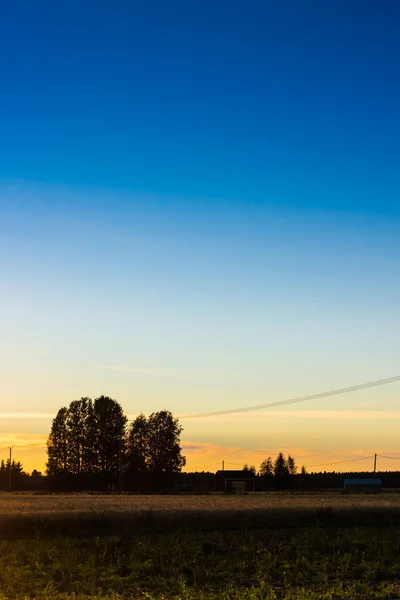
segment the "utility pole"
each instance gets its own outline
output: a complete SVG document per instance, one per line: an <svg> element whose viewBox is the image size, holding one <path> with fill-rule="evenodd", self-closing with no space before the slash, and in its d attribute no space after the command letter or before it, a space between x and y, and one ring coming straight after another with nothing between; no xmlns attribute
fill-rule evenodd
<svg viewBox="0 0 400 600"><path fill-rule="evenodd" d="M12 465L12 451L13 447L11 445L9 448L9 491L13 490L12 489L12 473L11 469Z"/></svg>
<svg viewBox="0 0 400 600"><path fill-rule="evenodd" d="M223 459L222 464L222 471L224 471L224 466L225 462Z"/></svg>
<svg viewBox="0 0 400 600"><path fill-rule="evenodd" d="M377 453L375 453L374 458L374 463L373 480L373 484L375 487L376 471L377 457Z"/></svg>

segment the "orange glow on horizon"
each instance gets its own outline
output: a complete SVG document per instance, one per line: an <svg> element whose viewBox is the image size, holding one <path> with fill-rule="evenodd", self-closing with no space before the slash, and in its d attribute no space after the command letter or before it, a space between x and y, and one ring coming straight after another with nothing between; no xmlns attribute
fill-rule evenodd
<svg viewBox="0 0 400 600"><path fill-rule="evenodd" d="M258 469L262 461L270 455L274 461L277 454L281 451L287 456L289 454L293 456L299 469L304 464L308 471L365 471L372 471L375 449L346 450L333 452L328 454L299 447L283 447L270 448L267 453L261 449L253 450L239 447L221 446L210 443L191 442L183 440L182 445L183 453L187 459L186 472L201 471L207 471L214 472L222 468L223 460L226 469L241 469L245 464L253 465ZM10 434L0 436L0 444L1 448L0 459L8 460L8 451L7 446L13 445L13 458L21 462L26 472L30 473L34 468L44 473L46 458L46 443L47 436L36 434ZM377 470L393 470L400 469L400 464L396 459L386 459L378 457ZM390 456L395 451L388 449L381 448L376 450L379 454ZM360 457L360 461L351 459Z"/></svg>

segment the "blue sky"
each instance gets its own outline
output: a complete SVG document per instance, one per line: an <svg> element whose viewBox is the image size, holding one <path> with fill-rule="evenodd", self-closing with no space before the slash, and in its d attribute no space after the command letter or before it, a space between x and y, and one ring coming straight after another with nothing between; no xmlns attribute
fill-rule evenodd
<svg viewBox="0 0 400 600"><path fill-rule="evenodd" d="M49 415L76 397L106 393L120 400L128 414L168 407L178 415L277 400L398 374L399 317L400 129L399 37L400 7L397 2L247 2L138 2L34 3L1 2L0 37L0 74L4 89L0 97L0 246L2 333L0 344L3 442L34 439L40 446L49 426ZM185 440L199 465L204 455L216 462L224 454L248 461L282 445L308 460L374 450L396 451L397 386L297 407L295 412L187 422Z"/></svg>

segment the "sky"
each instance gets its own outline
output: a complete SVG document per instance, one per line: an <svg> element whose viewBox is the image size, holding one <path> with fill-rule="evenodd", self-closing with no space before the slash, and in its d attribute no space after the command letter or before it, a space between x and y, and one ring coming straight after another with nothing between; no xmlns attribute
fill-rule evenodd
<svg viewBox="0 0 400 600"><path fill-rule="evenodd" d="M400 383L268 410L193 419L189 415L294 398L400 374L400 235L400 157L399 2L356 0L346 2L182 1L61 2L0 0L0 271L0 458L6 458L9 444L27 470L44 469L46 436L57 410L78 397L108 395L119 401L129 417L166 408L181 418L183 447L189 470L255 463L282 450L308 466L361 458L353 468L372 467L371 454L394 455L393 459L380 459L380 468L397 468Z"/></svg>

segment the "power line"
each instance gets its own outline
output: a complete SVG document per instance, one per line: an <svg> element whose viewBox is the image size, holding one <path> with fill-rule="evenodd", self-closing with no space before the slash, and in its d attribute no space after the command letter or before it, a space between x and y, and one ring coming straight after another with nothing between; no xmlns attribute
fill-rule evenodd
<svg viewBox="0 0 400 600"><path fill-rule="evenodd" d="M400 453L394 452L390 452L390 456L393 457L400 457ZM377 455L380 456L384 456L382 455Z"/></svg>
<svg viewBox="0 0 400 600"><path fill-rule="evenodd" d="M297 403L329 397L384 385L400 381L400 375L393 377L374 381L320 393L305 396L297 398L257 405L243 407L224 410L205 413L201 413L192 415L185 415L180 419L192 419L196 418L223 415L260 410Z"/></svg>
<svg viewBox="0 0 400 600"><path fill-rule="evenodd" d="M381 458L396 460L400 460L400 457L389 456L383 455L377 455Z"/></svg>
<svg viewBox="0 0 400 600"><path fill-rule="evenodd" d="M36 444L19 444L14 442L12 446L13 448L16 447L30 447ZM0 446L0 450L3 449L9 449L9 445L4 445L6 446ZM40 442L39 442L37 443L42 443Z"/></svg>
<svg viewBox="0 0 400 600"><path fill-rule="evenodd" d="M309 468L316 467L330 466L333 465L346 463L359 461L361 460L365 460L374 458L374 455L369 455L371 456L366 456L349 459L347 459L340 461L336 461L328 463L316 464L306 466ZM243 468L244 463L238 464L240 463L233 463L225 461L224 460L224 464L230 466L235 466ZM377 455L380 456L382 455Z"/></svg>
<svg viewBox="0 0 400 600"><path fill-rule="evenodd" d="M309 465L308 468L317 467L329 466L337 464L341 464L345 463L352 462L369 459L374 458L374 454L370 456L362 457L344 460L342 461L337 461L329 463L319 464Z"/></svg>

